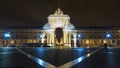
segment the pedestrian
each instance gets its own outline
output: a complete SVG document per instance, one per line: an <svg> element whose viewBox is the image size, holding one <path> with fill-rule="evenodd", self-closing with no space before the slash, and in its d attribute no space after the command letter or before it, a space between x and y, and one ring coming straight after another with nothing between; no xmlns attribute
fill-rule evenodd
<svg viewBox="0 0 120 68"><path fill-rule="evenodd" d="M107 46L108 46L106 42L104 45L105 50L106 48L107 50Z"/></svg>

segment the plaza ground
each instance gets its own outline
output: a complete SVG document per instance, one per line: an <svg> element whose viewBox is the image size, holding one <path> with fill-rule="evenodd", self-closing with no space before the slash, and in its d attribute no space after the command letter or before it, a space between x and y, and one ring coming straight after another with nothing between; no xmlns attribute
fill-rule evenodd
<svg viewBox="0 0 120 68"><path fill-rule="evenodd" d="M106 49L102 48L61 48L63 47L59 48L48 48L50 47L44 48L35 47L33 48L24 48L8 47L1 47L0 50L0 67L19 67L24 68L22 67L41 68L70 68L68 67L75 68L119 68L120 62L120 48L110 48Z"/></svg>

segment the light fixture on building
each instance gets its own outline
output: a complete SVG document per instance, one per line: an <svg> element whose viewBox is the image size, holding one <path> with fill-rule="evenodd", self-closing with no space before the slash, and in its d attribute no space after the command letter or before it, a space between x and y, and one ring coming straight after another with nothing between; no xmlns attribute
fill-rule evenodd
<svg viewBox="0 0 120 68"><path fill-rule="evenodd" d="M78 38L81 38L83 36L80 34L78 34Z"/></svg>
<svg viewBox="0 0 120 68"><path fill-rule="evenodd" d="M106 38L111 38L111 34L107 33L106 36Z"/></svg>
<svg viewBox="0 0 120 68"><path fill-rule="evenodd" d="M107 41L105 40L102 42L107 43Z"/></svg>
<svg viewBox="0 0 120 68"><path fill-rule="evenodd" d="M11 38L11 34L9 33L5 33L4 36L4 38Z"/></svg>
<svg viewBox="0 0 120 68"><path fill-rule="evenodd" d="M89 40L86 40L86 44L89 44Z"/></svg>
<svg viewBox="0 0 120 68"><path fill-rule="evenodd" d="M15 42L13 40L9 43L13 44Z"/></svg>
<svg viewBox="0 0 120 68"><path fill-rule="evenodd" d="M33 43L36 43L36 40L33 40Z"/></svg>
<svg viewBox="0 0 120 68"><path fill-rule="evenodd" d="M42 37L42 34L39 34L38 38L39 36L39 39L42 39L43 35Z"/></svg>

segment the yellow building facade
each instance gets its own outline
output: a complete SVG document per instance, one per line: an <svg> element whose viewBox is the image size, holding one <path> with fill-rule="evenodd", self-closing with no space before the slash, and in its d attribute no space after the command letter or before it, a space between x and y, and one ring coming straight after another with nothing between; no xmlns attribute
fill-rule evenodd
<svg viewBox="0 0 120 68"><path fill-rule="evenodd" d="M59 7L55 12L55 13L48 16L48 23L47 23L42 27L44 28L0 28L0 47L5 46L9 46L13 45L21 47L23 46L30 47L35 47L37 44L39 48L40 47L45 43L50 46L57 46L57 45L70 47L74 47L78 46L83 47L98 47L105 44L106 43L110 46L119 47L120 43L120 27L85 27L75 28L75 26L71 24L70 20L70 16L66 14L64 14L62 10ZM55 31L57 28L61 28L63 32L63 35L60 42L59 44L58 41L56 37Z"/></svg>

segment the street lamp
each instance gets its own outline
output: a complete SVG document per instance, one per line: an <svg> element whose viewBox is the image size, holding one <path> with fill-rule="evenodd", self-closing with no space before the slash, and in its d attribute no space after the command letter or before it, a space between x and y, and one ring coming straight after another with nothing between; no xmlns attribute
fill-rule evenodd
<svg viewBox="0 0 120 68"><path fill-rule="evenodd" d="M41 38L41 42L44 43L45 38L44 40L45 34L44 33L40 34L39 34L38 38L39 37L40 40Z"/></svg>
<svg viewBox="0 0 120 68"><path fill-rule="evenodd" d="M78 39L82 37L81 33L80 35L79 33L77 37L78 37Z"/></svg>
<svg viewBox="0 0 120 68"><path fill-rule="evenodd" d="M11 37L10 33L5 33L4 36L4 38L10 38Z"/></svg>
<svg viewBox="0 0 120 68"><path fill-rule="evenodd" d="M106 35L106 41L104 43L108 44L107 43L109 44L110 43L109 40L111 39L112 35L111 34L107 32Z"/></svg>
<svg viewBox="0 0 120 68"><path fill-rule="evenodd" d="M106 36L106 38L109 38L107 39L111 38L111 34L107 33Z"/></svg>
<svg viewBox="0 0 120 68"><path fill-rule="evenodd" d="M8 41L11 37L11 36L10 32L5 33L3 34L5 41L5 45L8 45Z"/></svg>
<svg viewBox="0 0 120 68"><path fill-rule="evenodd" d="M39 34L38 38L39 36L39 39L42 39L43 35L42 37L42 34Z"/></svg>
<svg viewBox="0 0 120 68"><path fill-rule="evenodd" d="M79 39L81 39L82 35L83 34L78 34L77 37L77 42L76 43L79 48L80 46Z"/></svg>

